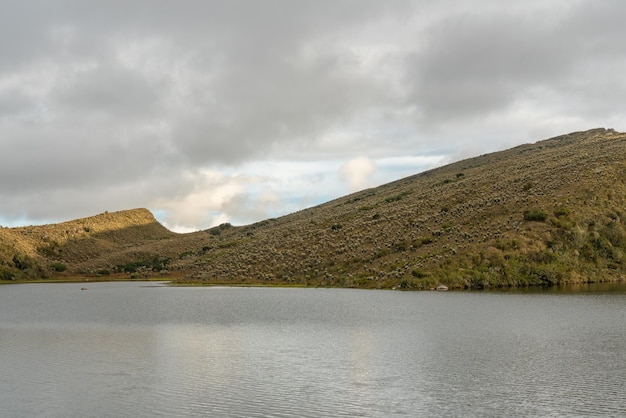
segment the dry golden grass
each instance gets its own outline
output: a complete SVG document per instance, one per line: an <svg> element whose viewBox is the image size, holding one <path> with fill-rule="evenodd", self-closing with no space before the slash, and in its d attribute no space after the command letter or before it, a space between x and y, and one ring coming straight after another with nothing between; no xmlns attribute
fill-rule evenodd
<svg viewBox="0 0 626 418"><path fill-rule="evenodd" d="M597 128L462 161L360 192L293 214L243 227L223 227L182 236L167 231L144 209L102 215L57 225L0 230L0 269L16 273L15 253L30 255L48 273L53 262L66 264L66 274L92 275L104 271L135 270L138 275L156 275L161 268L179 276L180 283L206 283L269 284L421 289L435 287L439 282L453 287L519 286L622 279L626 276L626 230L626 134Z"/></svg>

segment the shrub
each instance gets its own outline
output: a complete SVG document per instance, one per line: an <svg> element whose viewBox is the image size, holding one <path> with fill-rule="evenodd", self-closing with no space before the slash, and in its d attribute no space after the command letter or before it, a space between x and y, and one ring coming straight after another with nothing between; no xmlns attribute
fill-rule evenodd
<svg viewBox="0 0 626 418"><path fill-rule="evenodd" d="M116 271L121 272L136 273L140 270L144 269L148 269L152 271L160 271L165 269L167 265L171 262L171 258L162 258L156 255L151 261L145 260L141 260L128 263L123 265L119 265L116 267ZM106 274L99 270L98 274Z"/></svg>
<svg viewBox="0 0 626 418"><path fill-rule="evenodd" d="M529 221L533 221L542 222L546 220L547 218L547 213L541 210L534 210L530 211L525 211L523 217L524 215L524 220Z"/></svg>
<svg viewBox="0 0 626 418"><path fill-rule="evenodd" d="M50 240L37 248L38 252L42 254L47 257L54 258L60 254L62 250L60 243L54 240Z"/></svg>
<svg viewBox="0 0 626 418"><path fill-rule="evenodd" d="M16 279L16 276L15 272L8 268L2 267L0 267L0 280L11 280L11 281Z"/></svg>
<svg viewBox="0 0 626 418"><path fill-rule="evenodd" d="M395 242L392 246L392 248L394 252L402 252L407 250L408 249L408 245L406 241L404 240L400 240L402 241Z"/></svg>
<svg viewBox="0 0 626 418"><path fill-rule="evenodd" d="M398 284L397 288L403 290L410 290L417 289L420 287L412 280L408 280L404 279Z"/></svg>
<svg viewBox="0 0 626 418"><path fill-rule="evenodd" d="M386 204L387 203L390 203L398 201L402 199L402 196L400 195L395 195L397 196L392 196L385 199Z"/></svg>
<svg viewBox="0 0 626 418"><path fill-rule="evenodd" d="M567 220L556 218L552 218L551 221L556 227L566 230L570 230L574 227L574 223L571 222Z"/></svg>
<svg viewBox="0 0 626 418"><path fill-rule="evenodd" d="M526 277L529 283L533 285L548 286L552 286L557 285L561 283L564 275L562 271L551 265L543 266L527 266L523 269Z"/></svg>
<svg viewBox="0 0 626 418"><path fill-rule="evenodd" d="M31 268L35 266L35 262L33 258L23 253L17 253L13 256L12 260L16 268L20 270L25 270Z"/></svg>
<svg viewBox="0 0 626 418"><path fill-rule="evenodd" d="M415 269L411 271L412 276L419 279L423 278L428 277L428 274L418 269Z"/></svg>
<svg viewBox="0 0 626 418"><path fill-rule="evenodd" d="M508 241L504 241L500 239L497 239L494 244L494 247L502 251L517 250L521 249L521 244L519 240L513 239L512 239Z"/></svg>
<svg viewBox="0 0 626 418"><path fill-rule="evenodd" d="M568 208L562 207L558 207L554 209L554 215L558 218L567 216L570 214L570 210Z"/></svg>
<svg viewBox="0 0 626 418"><path fill-rule="evenodd" d="M425 245L429 244L433 242L432 238L428 237L424 237L418 240L418 241L420 245Z"/></svg>
<svg viewBox="0 0 626 418"><path fill-rule="evenodd" d="M37 263L35 259L21 252L14 255L12 260L16 268L20 270L20 271L16 277L37 278L45 278L49 277L49 270L38 263Z"/></svg>
<svg viewBox="0 0 626 418"><path fill-rule="evenodd" d="M223 223L218 226L212 228L207 231L213 236L217 236L221 235L221 232L228 229L232 228L232 224L228 223ZM258 225L261 226L263 225Z"/></svg>
<svg viewBox="0 0 626 418"><path fill-rule="evenodd" d="M67 268L65 264L58 262L54 262L50 264L50 268L53 270L57 272L62 272L66 270Z"/></svg>
<svg viewBox="0 0 626 418"><path fill-rule="evenodd" d="M153 271L161 271L166 269L168 265L171 261L171 258L162 258L157 255L152 259L151 266Z"/></svg>

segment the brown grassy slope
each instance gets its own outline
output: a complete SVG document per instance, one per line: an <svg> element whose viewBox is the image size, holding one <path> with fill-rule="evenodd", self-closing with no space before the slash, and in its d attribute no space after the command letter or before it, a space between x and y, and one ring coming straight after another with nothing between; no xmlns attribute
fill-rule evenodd
<svg viewBox="0 0 626 418"><path fill-rule="evenodd" d="M626 272L626 134L600 129L566 135L459 162L337 199L322 205L279 218L241 227L224 226L192 234L175 234L162 227L146 209L106 214L56 225L0 230L0 276L27 277L50 274L55 262L68 266L65 274L93 275L104 270L116 271L141 266L139 274L156 274L161 268L184 275L180 282L263 284L289 284L381 288L429 288L441 283L456 287L517 286L624 279Z"/></svg>
<svg viewBox="0 0 626 418"><path fill-rule="evenodd" d="M6 278L37 278L48 275L53 271L49 266L62 264L67 267L70 274L83 272L82 265L102 257L106 258L130 249L136 249L153 242L176 237L174 233L169 231L156 221L151 213L144 208L110 213L105 213L95 216L57 224L25 227L0 229L0 273ZM106 262L101 265L107 266Z"/></svg>
<svg viewBox="0 0 626 418"><path fill-rule="evenodd" d="M609 130L598 129L567 135L459 162L335 200L326 204L283 217L244 227L227 229L218 236L207 240L204 253L182 261L178 265L193 266L194 273L185 280L213 283L286 283L329 286L427 288L442 283L457 287L540 285L572 282L622 279L625 275L626 235L623 224L626 220L626 135Z"/></svg>

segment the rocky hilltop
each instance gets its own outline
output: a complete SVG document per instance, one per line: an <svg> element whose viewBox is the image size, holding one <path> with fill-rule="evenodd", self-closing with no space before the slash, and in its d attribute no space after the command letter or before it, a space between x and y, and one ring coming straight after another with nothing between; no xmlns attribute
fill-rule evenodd
<svg viewBox="0 0 626 418"><path fill-rule="evenodd" d="M426 289L441 284L461 288L543 285L584 282L623 280L626 276L626 134L604 129L577 132L458 162L360 192L297 213L241 227L225 225L192 234L174 234L161 227L148 211L140 210L101 215L58 225L0 230L0 272L5 278L36 275L119 275L123 277L160 274L174 275L178 282L209 284L269 284L379 288ZM28 266L20 265L20 257L27 257Z"/></svg>

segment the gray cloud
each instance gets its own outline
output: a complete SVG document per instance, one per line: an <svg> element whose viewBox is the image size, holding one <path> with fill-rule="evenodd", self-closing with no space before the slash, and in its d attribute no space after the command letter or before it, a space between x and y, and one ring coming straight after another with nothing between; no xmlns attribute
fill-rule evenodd
<svg viewBox="0 0 626 418"><path fill-rule="evenodd" d="M413 80L411 98L419 108L424 123L440 123L445 121L479 117L504 110L522 100L542 100L537 94L556 95L561 105L572 104L570 100L579 97L593 97L598 87L594 81L607 67L624 66L620 61L626 51L620 41L624 35L623 25L618 25L614 18L625 10L624 6L615 2L584 2L570 3L538 13L534 7L512 14L505 8L487 13L454 13L429 28L426 46L410 56L408 77ZM600 85L616 87L624 85L618 72L614 72L610 84L603 80Z"/></svg>
<svg viewBox="0 0 626 418"><path fill-rule="evenodd" d="M379 1L189 1L182 4L165 0L146 2L50 0L17 2L4 6L0 21L0 219L55 220L135 206L146 206L165 213L164 217L188 229L228 217L251 221L293 201L317 201L313 188L304 192L301 181L315 176L314 162L343 164L362 155L377 166L376 178L383 182L395 173L375 161L402 156L431 156L455 159L565 132L602 125L619 129L625 109L626 83L621 76L626 68L625 28L620 21L626 6L617 1L532 1L511 5L489 0L473 2ZM282 167L306 162L313 172L276 171L259 176L231 177L233 172L251 170L259 160ZM293 178L302 194L296 199L289 185L276 180ZM212 201L205 192L212 187L223 191L223 198ZM205 172L221 173L221 180L208 181ZM333 193L348 190L345 184ZM261 199L257 188L266 190Z"/></svg>

